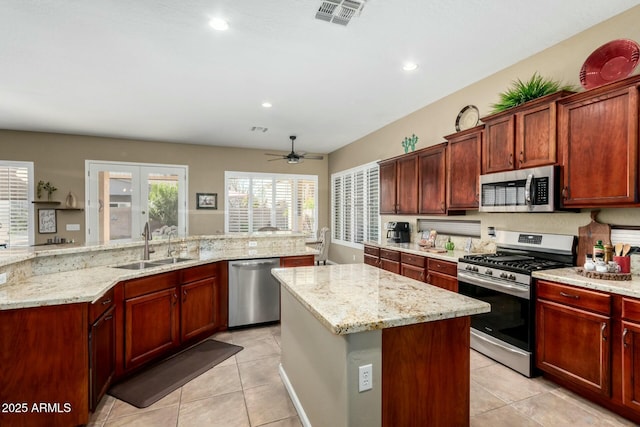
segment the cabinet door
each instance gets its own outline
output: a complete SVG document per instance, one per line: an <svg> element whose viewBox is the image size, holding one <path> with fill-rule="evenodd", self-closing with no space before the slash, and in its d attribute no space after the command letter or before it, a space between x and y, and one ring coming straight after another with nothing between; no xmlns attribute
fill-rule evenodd
<svg viewBox="0 0 640 427"><path fill-rule="evenodd" d="M298 256L284 257L280 258L280 267L293 267L310 266L314 266L314 255L304 255L302 256Z"/></svg>
<svg viewBox="0 0 640 427"><path fill-rule="evenodd" d="M187 284L181 285L181 341L186 341L201 336L206 333L212 333L217 323L216 315L218 312L216 304L219 299L215 297L219 284L219 280L217 276L208 278Z"/></svg>
<svg viewBox="0 0 640 427"><path fill-rule="evenodd" d="M638 133L638 90L634 87L607 92L601 92L596 89L592 97L568 97L575 102L560 101L558 105L559 129L558 135L563 157L563 178L562 201L564 206L575 207L623 206L635 203L637 195Z"/></svg>
<svg viewBox="0 0 640 427"><path fill-rule="evenodd" d="M115 306L111 306L108 310L101 315L91 327L90 338L90 390L90 410L94 411L100 400L106 392L110 385L115 373L115 320L114 316Z"/></svg>
<svg viewBox="0 0 640 427"><path fill-rule="evenodd" d="M417 156L412 155L397 160L397 176L396 180L397 210L397 214L416 214L418 211L418 167Z"/></svg>
<svg viewBox="0 0 640 427"><path fill-rule="evenodd" d="M380 204L380 214L395 214L397 205L396 204L396 162L394 160L387 162L380 162L379 166Z"/></svg>
<svg viewBox="0 0 640 427"><path fill-rule="evenodd" d="M481 154L482 130L478 130L458 136L453 136L449 137L448 151L447 156L447 210L472 210L478 208L479 196L479 176L481 172Z"/></svg>
<svg viewBox="0 0 640 427"><path fill-rule="evenodd" d="M632 408L637 411L640 410L640 323L622 321L622 355L622 398L624 405ZM638 373L638 378L635 377Z"/></svg>
<svg viewBox="0 0 640 427"><path fill-rule="evenodd" d="M536 364L539 369L574 383L590 391L606 397L610 397L611 379L611 345L609 339L611 332L611 322L610 317L600 315L583 310L544 300L538 300L536 306Z"/></svg>
<svg viewBox="0 0 640 427"><path fill-rule="evenodd" d="M484 173L491 173L515 169L514 159L515 117L512 113L487 122L485 122L485 132L483 148L483 169Z"/></svg>
<svg viewBox="0 0 640 427"><path fill-rule="evenodd" d="M556 141L556 103L554 102L548 104L539 106L516 113L515 119L516 123L515 156L515 168L528 168L555 164L557 160L556 153L557 142Z"/></svg>
<svg viewBox="0 0 640 427"><path fill-rule="evenodd" d="M405 264L401 264L401 275L420 281L425 281L425 268L422 268L411 265Z"/></svg>
<svg viewBox="0 0 640 427"><path fill-rule="evenodd" d="M177 304L178 300L177 289L173 287L125 300L125 366L127 370L141 365L165 353L179 343L178 329Z"/></svg>
<svg viewBox="0 0 640 427"><path fill-rule="evenodd" d="M418 159L419 176L418 180L419 184L418 188L419 200L419 213L424 214L446 214L446 144L441 144L435 148L427 150L419 154Z"/></svg>
<svg viewBox="0 0 640 427"><path fill-rule="evenodd" d="M380 259L380 268L398 274L400 274L400 262L386 259Z"/></svg>

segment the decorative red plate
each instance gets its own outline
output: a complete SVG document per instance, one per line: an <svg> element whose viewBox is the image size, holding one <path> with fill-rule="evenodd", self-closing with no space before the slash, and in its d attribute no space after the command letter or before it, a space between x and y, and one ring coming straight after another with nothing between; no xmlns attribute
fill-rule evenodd
<svg viewBox="0 0 640 427"><path fill-rule="evenodd" d="M582 86L586 89L591 89L626 77L631 74L636 67L640 56L640 46L635 41L628 39L617 39L603 45L594 51L585 61L580 71L580 81Z"/></svg>

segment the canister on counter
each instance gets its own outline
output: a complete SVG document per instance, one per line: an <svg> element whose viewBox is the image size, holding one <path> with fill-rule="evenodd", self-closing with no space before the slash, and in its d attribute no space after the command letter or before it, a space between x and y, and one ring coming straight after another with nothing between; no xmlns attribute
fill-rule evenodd
<svg viewBox="0 0 640 427"><path fill-rule="evenodd" d="M600 260L604 261L604 247L601 240L597 240L596 244L593 247L593 257L594 261Z"/></svg>
<svg viewBox="0 0 640 427"><path fill-rule="evenodd" d="M608 263L613 260L613 245L612 245L609 243L608 243L604 245L604 259L605 263Z"/></svg>

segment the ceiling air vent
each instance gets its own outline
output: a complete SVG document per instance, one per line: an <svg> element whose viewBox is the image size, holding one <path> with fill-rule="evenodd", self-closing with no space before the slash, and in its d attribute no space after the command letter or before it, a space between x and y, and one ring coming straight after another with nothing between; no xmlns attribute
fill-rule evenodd
<svg viewBox="0 0 640 427"><path fill-rule="evenodd" d="M251 131L258 132L263 132L263 133L268 131L268 128L264 127L254 126L251 129Z"/></svg>
<svg viewBox="0 0 640 427"><path fill-rule="evenodd" d="M354 16L362 10L365 0L323 0L316 14L316 19L318 19L346 26Z"/></svg>

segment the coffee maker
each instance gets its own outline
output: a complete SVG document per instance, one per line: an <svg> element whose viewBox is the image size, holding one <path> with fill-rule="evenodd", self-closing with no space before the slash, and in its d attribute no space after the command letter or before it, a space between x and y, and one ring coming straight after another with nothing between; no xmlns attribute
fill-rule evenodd
<svg viewBox="0 0 640 427"><path fill-rule="evenodd" d="M387 243L406 243L410 242L409 222L389 222L386 224L387 234Z"/></svg>

